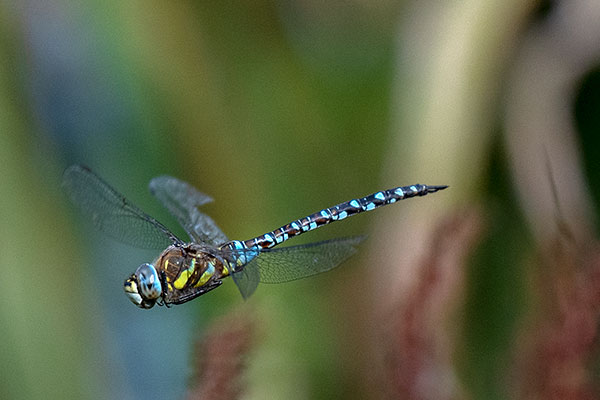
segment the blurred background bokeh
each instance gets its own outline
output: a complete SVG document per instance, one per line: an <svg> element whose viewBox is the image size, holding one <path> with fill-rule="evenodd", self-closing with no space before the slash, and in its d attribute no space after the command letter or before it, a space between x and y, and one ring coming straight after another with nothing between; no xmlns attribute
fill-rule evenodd
<svg viewBox="0 0 600 400"><path fill-rule="evenodd" d="M600 202L600 3L593 0L561 1L255 1L251 2L87 1L0 1L0 399L323 399L404 398L409 399L598 398L597 326L600 319L600 263L596 223ZM232 239L248 239L324 207L390 187L418 183L451 185L446 191L363 214L294 239L295 244L360 233L370 235L357 255L337 270L309 279L281 285L263 285L244 303L232 282L192 302L169 309L139 310L122 293L122 281L142 262L151 261L157 253L131 248L103 236L67 200L60 187L62 171L74 162L89 166L140 207L181 234L174 222L147 192L148 180L163 173L188 181L216 200L203 208Z"/></svg>

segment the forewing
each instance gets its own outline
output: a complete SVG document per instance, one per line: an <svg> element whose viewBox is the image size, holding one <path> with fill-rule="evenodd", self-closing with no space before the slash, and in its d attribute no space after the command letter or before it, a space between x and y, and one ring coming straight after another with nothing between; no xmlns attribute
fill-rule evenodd
<svg viewBox="0 0 600 400"><path fill-rule="evenodd" d="M65 170L62 185L72 201L82 212L90 217L97 229L118 240L136 247L153 249L166 247L173 243L183 243L163 225L129 202L126 198L86 167L74 165Z"/></svg>
<svg viewBox="0 0 600 400"><path fill-rule="evenodd" d="M167 176L161 176L151 180L149 186L151 192L169 211L178 221L192 239L194 241L198 243L206 243L212 245L216 245L224 243L228 241L227 237L210 217L200 212L197 207L212 201L212 198L200 192L190 185L173 177Z"/></svg>

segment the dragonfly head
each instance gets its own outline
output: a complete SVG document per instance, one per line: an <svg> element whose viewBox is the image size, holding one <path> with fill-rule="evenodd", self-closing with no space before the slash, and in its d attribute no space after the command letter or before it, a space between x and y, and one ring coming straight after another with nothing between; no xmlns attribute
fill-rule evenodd
<svg viewBox="0 0 600 400"><path fill-rule="evenodd" d="M124 282L124 290L129 299L138 307L148 309L153 307L162 294L162 286L157 272L153 265L146 263L144 263L137 268L134 274L133 274Z"/></svg>

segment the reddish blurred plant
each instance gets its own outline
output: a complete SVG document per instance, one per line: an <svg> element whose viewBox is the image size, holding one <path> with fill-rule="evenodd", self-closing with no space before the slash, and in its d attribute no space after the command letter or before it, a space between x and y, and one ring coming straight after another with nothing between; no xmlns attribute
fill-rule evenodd
<svg viewBox="0 0 600 400"><path fill-rule="evenodd" d="M384 334L394 339L386 354L386 370L389 374L386 380L389 384L389 398L426 399L447 399L462 398L455 376L451 358L453 351L453 346L447 329L439 330L441 326L448 326L447 319L462 296L466 258L481 237L481 223L479 211L457 213L443 221L433 233L431 249L416 269L420 274L410 295L393 310L392 324Z"/></svg>
<svg viewBox="0 0 600 400"><path fill-rule="evenodd" d="M245 371L245 362L246 356L251 349L254 342L255 320L251 313L243 313L238 310L226 315L214 322L204 336L197 341L195 355L195 373L191 380L190 387L186 399L191 400L198 400L203 399L220 400L235 399L239 398L243 389L243 375Z"/></svg>
<svg viewBox="0 0 600 400"><path fill-rule="evenodd" d="M600 321L600 247L596 244L589 246L581 246L567 240L556 240L539 258L540 267L536 271L533 290L537 295L538 303L532 310L533 316L529 325L524 328L520 338L514 379L516 391L516 397L524 399L600 399L600 393L590 370L591 364L597 357L598 329Z"/></svg>

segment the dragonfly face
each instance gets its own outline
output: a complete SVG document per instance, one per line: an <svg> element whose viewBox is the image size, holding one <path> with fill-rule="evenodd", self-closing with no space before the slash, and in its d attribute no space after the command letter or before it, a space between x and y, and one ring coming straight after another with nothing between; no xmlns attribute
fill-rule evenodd
<svg viewBox="0 0 600 400"><path fill-rule="evenodd" d="M155 268L152 264L144 263L137 268L134 274L133 274L124 282L124 290L129 299L138 307L147 309L152 308L157 301L162 295L163 290L161 281Z"/></svg>

